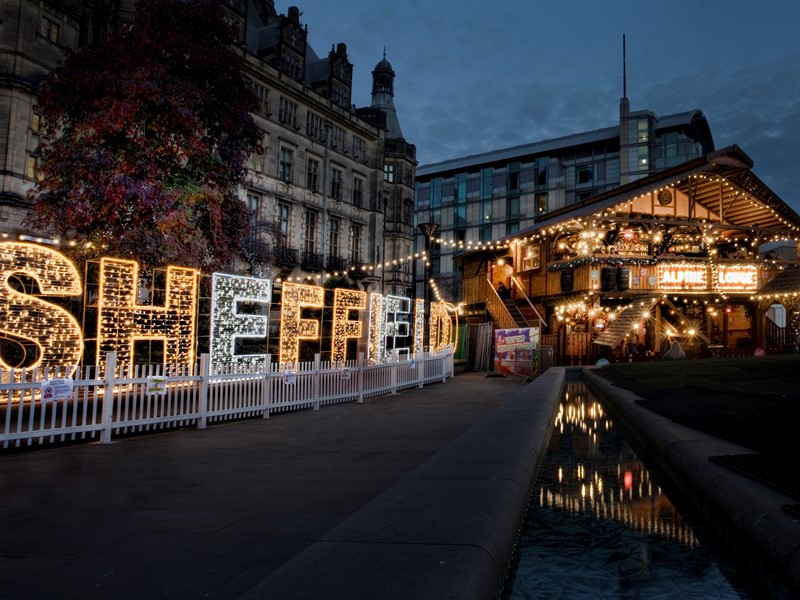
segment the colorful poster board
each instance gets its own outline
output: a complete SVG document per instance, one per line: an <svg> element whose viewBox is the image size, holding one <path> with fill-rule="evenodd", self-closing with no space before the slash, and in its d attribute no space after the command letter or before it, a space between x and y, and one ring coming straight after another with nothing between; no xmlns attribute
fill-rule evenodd
<svg viewBox="0 0 800 600"><path fill-rule="evenodd" d="M539 328L520 328L518 329L499 329L494 331L495 352L494 368L496 372L501 373L532 377L537 372L539 344Z"/></svg>

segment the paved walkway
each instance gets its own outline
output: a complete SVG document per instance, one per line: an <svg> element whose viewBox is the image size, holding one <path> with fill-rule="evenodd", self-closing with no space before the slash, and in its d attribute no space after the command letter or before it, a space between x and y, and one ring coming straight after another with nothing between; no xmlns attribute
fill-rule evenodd
<svg viewBox="0 0 800 600"><path fill-rule="evenodd" d="M0 455L0 598L234 598L246 592L449 443L524 387L518 380L468 373L439 384L367 400L362 404L348 404L214 426L202 431L191 429L142 436L107 445L95 444Z"/></svg>

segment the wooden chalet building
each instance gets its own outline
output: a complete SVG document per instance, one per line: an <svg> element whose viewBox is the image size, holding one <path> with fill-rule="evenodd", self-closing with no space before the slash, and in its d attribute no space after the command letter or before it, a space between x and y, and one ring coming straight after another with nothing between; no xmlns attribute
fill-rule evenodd
<svg viewBox="0 0 800 600"><path fill-rule="evenodd" d="M795 251L787 257L762 251L769 242L789 242L793 247L800 233L800 217L752 172L752 161L738 146L731 146L542 215L534 226L484 248L460 254L456 260L463 277L462 308L467 322L493 321L496 328L540 327L541 345L552 347L555 364L592 364L603 356L613 361L658 359L672 340L678 340L690 358L706 343L717 356L751 355L762 349L768 353L796 350L800 273ZM497 294L501 281L511 293Z"/></svg>

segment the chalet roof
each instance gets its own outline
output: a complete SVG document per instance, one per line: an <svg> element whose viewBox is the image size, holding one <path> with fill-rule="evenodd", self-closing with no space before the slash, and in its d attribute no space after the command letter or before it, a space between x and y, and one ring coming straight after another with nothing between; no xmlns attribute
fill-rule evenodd
<svg viewBox="0 0 800 600"><path fill-rule="evenodd" d="M773 279L763 286L759 291L759 295L775 295L788 294L800 292L800 268L789 268L781 272Z"/></svg>
<svg viewBox="0 0 800 600"><path fill-rule="evenodd" d="M764 229L800 228L800 216L781 199L751 171L753 163L749 156L737 145L732 145L675 167L621 186L582 201L545 214L533 230L551 226L555 222L575 218L584 218L647 193L667 187L676 187L713 213L724 218L727 223L745 228ZM726 190L725 181L731 185Z"/></svg>
<svg viewBox="0 0 800 600"><path fill-rule="evenodd" d="M800 231L800 216L751 171L754 162L737 146L732 145L670 169L613 189L604 193L544 214L536 224L495 241L492 246L540 233L550 228L578 219L585 219L648 193L668 187L677 188L714 213L723 215L726 228L737 228L741 231L759 230L774 235L778 233L795 239ZM460 260L474 253L486 253L487 249L478 248L459 253L453 258Z"/></svg>

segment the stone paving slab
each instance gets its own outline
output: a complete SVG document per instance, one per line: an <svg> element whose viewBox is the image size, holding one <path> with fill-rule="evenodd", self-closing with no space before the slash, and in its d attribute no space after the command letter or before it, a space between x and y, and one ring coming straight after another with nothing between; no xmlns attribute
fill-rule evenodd
<svg viewBox="0 0 800 600"><path fill-rule="evenodd" d="M514 545L530 499L531 488L561 396L565 378L565 369L551 369L513 395L509 400L387 490L242 596L242 600L325 598L331 600L411 599L416 600L478 600L498 598L511 560Z"/></svg>
<svg viewBox="0 0 800 600"><path fill-rule="evenodd" d="M366 400L363 404L345 404L251 420L213 425L206 430L185 429L125 439L108 445L96 443L0 455L0 478L3 494L0 504L0 596L10 598L232 598L240 596L292 559L524 388L521 381L469 372L442 383Z"/></svg>

